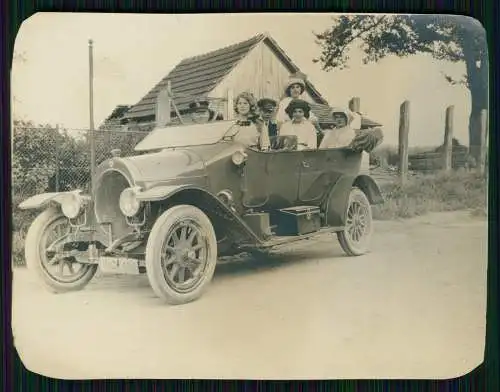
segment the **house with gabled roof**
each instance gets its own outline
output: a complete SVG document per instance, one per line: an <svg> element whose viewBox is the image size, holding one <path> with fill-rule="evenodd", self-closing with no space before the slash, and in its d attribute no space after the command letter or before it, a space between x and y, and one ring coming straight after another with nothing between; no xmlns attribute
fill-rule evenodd
<svg viewBox="0 0 500 392"><path fill-rule="evenodd" d="M204 99L210 101L211 108L223 114L225 119L231 119L233 115L233 97L243 91L251 91L256 98L269 97L279 101L282 97L285 86L291 74L301 71L269 34L259 34L249 39L205 54L184 59L167 75L161 80L143 97L122 114L119 122L133 128L149 128L153 124L169 125L190 122L190 117L186 115L189 109L189 104L195 99ZM302 97L309 102L322 127L326 127L332 125L331 110L327 101L310 81L306 80L306 89ZM363 127L379 125L363 117L362 123Z"/></svg>

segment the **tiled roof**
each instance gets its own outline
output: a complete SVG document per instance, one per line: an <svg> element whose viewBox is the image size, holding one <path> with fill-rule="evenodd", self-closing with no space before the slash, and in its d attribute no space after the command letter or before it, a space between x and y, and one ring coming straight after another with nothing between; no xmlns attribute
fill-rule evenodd
<svg viewBox="0 0 500 392"><path fill-rule="evenodd" d="M112 112L103 122L99 127L99 129L110 128L116 127L121 125L121 120L123 116L127 111L130 107L131 106L125 105L119 105L115 107L115 108Z"/></svg>
<svg viewBox="0 0 500 392"><path fill-rule="evenodd" d="M125 114L125 118L140 118L154 116L156 99L159 91L167 86L167 81L170 80L172 92L175 98L175 103L179 111L185 111L193 97L202 98L217 86L221 81L238 63L252 49L261 41L266 40L274 52L285 64L291 73L298 72L298 68L270 36L263 34L259 34L245 41L226 47L201 55L185 59L179 63L176 67L155 86L136 104L131 107ZM307 90L318 103L327 103L308 80L306 86Z"/></svg>

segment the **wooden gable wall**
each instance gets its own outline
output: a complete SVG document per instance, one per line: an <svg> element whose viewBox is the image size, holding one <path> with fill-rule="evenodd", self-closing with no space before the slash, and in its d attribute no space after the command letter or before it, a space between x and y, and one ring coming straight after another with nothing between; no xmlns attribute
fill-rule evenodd
<svg viewBox="0 0 500 392"><path fill-rule="evenodd" d="M284 89L290 75L290 71L268 46L264 40L257 44L214 89L208 94L210 97L223 98L227 97L227 91L232 90L235 98L240 92L249 91L253 93L257 99L268 97L278 101L284 96ZM305 91L303 98L311 103L315 100Z"/></svg>

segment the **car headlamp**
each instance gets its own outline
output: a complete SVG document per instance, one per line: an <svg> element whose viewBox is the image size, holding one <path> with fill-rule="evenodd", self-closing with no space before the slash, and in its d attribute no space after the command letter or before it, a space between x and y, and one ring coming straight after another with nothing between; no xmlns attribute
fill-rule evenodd
<svg viewBox="0 0 500 392"><path fill-rule="evenodd" d="M80 213L84 204L84 200L81 196L76 193L70 193L65 195L61 202L61 209L63 213L67 218L72 219L77 218Z"/></svg>
<svg viewBox="0 0 500 392"><path fill-rule="evenodd" d="M247 158L247 154L244 151L238 150L239 151L235 151L232 155L232 161L236 166L240 166L241 165L245 162Z"/></svg>
<svg viewBox="0 0 500 392"><path fill-rule="evenodd" d="M141 202L137 199L137 195L138 187L133 187L131 188L127 188L120 194L119 203L119 207L121 211L124 215L128 217L132 217L136 215L139 211L141 207Z"/></svg>

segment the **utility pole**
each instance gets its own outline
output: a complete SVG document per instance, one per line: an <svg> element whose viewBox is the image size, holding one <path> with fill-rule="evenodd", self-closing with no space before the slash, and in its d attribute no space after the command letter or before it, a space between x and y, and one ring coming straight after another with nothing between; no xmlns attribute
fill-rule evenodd
<svg viewBox="0 0 500 392"><path fill-rule="evenodd" d="M93 101L93 40L89 39L88 43L89 47L89 131L90 153L90 165L91 187L91 196L95 191L95 168L96 164L95 149L95 135L94 124Z"/></svg>

